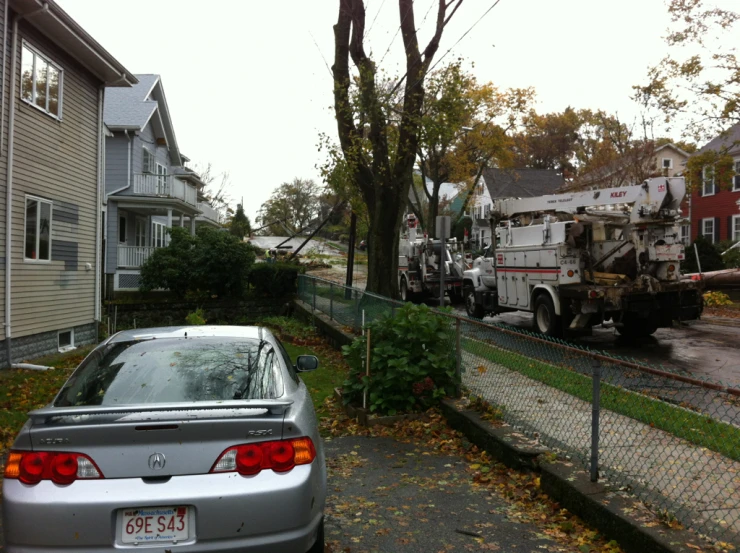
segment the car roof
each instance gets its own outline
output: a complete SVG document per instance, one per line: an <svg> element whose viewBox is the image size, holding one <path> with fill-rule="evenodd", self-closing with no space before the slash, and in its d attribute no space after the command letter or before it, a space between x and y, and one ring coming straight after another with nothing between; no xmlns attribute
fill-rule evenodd
<svg viewBox="0 0 740 553"><path fill-rule="evenodd" d="M200 326L178 326L135 329L118 332L109 339L108 343L115 343L149 339L188 338L208 337L239 338L265 340L274 337L268 328L257 326L231 326L204 325Z"/></svg>

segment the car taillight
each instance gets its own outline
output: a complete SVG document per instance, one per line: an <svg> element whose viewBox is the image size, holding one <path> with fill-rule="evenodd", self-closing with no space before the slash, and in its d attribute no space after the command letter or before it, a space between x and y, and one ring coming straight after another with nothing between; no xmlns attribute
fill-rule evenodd
<svg viewBox="0 0 740 553"><path fill-rule="evenodd" d="M100 479L104 477L92 460L84 454L63 452L29 452L11 451L3 474L5 479L17 479L26 484L33 485L43 480L50 480L57 484L66 485L80 479Z"/></svg>
<svg viewBox="0 0 740 553"><path fill-rule="evenodd" d="M253 475L258 473L262 470L271 469L276 472L288 472L297 465L310 464L316 457L315 448L310 438L305 437L289 440L260 442L230 447L221 454L212 468L210 473L229 472L238 472L243 475Z"/></svg>

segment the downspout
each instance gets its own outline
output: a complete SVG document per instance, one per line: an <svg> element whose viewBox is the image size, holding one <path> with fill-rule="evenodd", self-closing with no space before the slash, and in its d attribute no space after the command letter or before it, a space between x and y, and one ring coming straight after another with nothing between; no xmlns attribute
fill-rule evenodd
<svg viewBox="0 0 740 553"><path fill-rule="evenodd" d="M0 102L0 151L4 143L5 108L6 86L5 80L6 64L6 59L5 50L7 43L7 27L9 8L9 3L7 0L4 7L3 22L3 45L2 66L0 78L1 83L2 95Z"/></svg>
<svg viewBox="0 0 740 553"><path fill-rule="evenodd" d="M101 318L101 278L102 274L101 265L102 261L101 246L102 218L102 203L104 182L105 144L105 139L103 119L104 85L99 86L98 101L98 178L96 196L96 208L95 255L95 269L94 318L95 322L100 322Z"/></svg>
<svg viewBox="0 0 740 553"><path fill-rule="evenodd" d="M5 340L7 355L7 364L12 366L12 356L11 339L12 335L11 320L11 261L12 251L11 247L12 241L12 196L14 148L15 105L17 61L18 24L20 20L48 10L48 3L41 8L24 16L18 16L14 17L12 32L11 67L9 94L8 142L6 164L6 210L5 263ZM4 40L3 51L3 57L6 46ZM4 23L7 28L7 18Z"/></svg>

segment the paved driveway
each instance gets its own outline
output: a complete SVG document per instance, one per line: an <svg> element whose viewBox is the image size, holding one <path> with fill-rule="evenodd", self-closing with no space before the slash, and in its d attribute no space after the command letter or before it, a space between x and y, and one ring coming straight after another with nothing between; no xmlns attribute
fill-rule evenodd
<svg viewBox="0 0 740 553"><path fill-rule="evenodd" d="M466 461L459 456L438 455L422 445L402 443L391 438L350 436L331 439L325 443L329 473L329 495L326 516L326 531L327 551L359 553L387 552L430 553L453 551L500 551L504 552L581 551L577 548L559 544L552 540L533 524L517 521L517 507L487 488L475 486Z"/></svg>

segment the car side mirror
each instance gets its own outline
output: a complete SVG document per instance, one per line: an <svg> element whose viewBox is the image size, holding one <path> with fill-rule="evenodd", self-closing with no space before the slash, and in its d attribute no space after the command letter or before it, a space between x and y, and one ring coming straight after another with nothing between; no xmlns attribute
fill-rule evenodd
<svg viewBox="0 0 740 553"><path fill-rule="evenodd" d="M305 372L312 371L317 369L319 365L319 361L317 357L312 355L301 355L297 357L296 364L296 368L298 372Z"/></svg>

